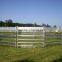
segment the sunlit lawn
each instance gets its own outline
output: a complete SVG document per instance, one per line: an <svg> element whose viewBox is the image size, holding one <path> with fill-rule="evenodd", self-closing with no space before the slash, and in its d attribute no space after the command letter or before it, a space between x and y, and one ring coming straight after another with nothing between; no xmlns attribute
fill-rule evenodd
<svg viewBox="0 0 62 62"><path fill-rule="evenodd" d="M27 62L52 62L57 60L58 62L61 61L62 62L62 46L50 46L43 48L18 48L6 46L0 46L0 62L24 62L22 61Z"/></svg>
<svg viewBox="0 0 62 62"><path fill-rule="evenodd" d="M37 47L37 48L15 48L15 47L10 47L10 46L0 46L0 62L62 62L62 46L61 45L56 45L56 46L48 46L44 48ZM0 38L0 41L8 41L9 43L10 41L12 42L13 41L17 40L16 39L14 40L14 38ZM0 36L1 34L4 34L4 35L12 35L17 33L12 33L11 32L9 33L7 32L7 33L2 32L0 33ZM52 42L52 41L55 41L58 40L59 41L60 39L47 39L47 41L49 40L49 42L51 41ZM36 40L38 37L36 37ZM53 40L51 41L51 40ZM22 38L22 37L21 37ZM27 37L28 38L28 37ZM40 37L39 37L40 38Z"/></svg>

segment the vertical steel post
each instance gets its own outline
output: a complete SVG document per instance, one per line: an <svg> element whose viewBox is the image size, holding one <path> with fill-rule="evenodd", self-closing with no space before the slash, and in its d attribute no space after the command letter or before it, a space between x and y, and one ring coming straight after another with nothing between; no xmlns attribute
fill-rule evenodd
<svg viewBox="0 0 62 62"><path fill-rule="evenodd" d="M45 29L43 27L43 46L41 47L45 47Z"/></svg>
<svg viewBox="0 0 62 62"><path fill-rule="evenodd" d="M17 30L18 27L16 25L16 49L18 46L17 44L18 40L18 28Z"/></svg>

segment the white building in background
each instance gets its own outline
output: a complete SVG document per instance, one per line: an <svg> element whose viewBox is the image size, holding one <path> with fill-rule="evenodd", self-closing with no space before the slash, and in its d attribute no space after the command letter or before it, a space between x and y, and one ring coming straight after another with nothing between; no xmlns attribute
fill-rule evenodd
<svg viewBox="0 0 62 62"><path fill-rule="evenodd" d="M55 31L56 32L61 31L62 33L62 28L58 28L50 27L0 27L0 31L14 31L18 30L27 31L38 31L36 30L40 31L39 30L47 32L50 31Z"/></svg>
<svg viewBox="0 0 62 62"><path fill-rule="evenodd" d="M55 27L57 28L54 27L16 27L17 30L27 31L31 32L29 31L39 31L52 32L60 32L58 31L62 32L62 29L60 28Z"/></svg>

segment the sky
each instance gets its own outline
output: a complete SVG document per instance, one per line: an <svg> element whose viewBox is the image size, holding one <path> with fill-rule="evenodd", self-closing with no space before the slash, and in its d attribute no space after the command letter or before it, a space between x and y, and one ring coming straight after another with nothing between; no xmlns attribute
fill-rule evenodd
<svg viewBox="0 0 62 62"><path fill-rule="evenodd" d="M62 0L0 0L0 20L4 20L11 19L14 21L12 22L25 23L35 23L36 21L37 24L41 24L45 23L46 24L53 25L62 26Z"/></svg>

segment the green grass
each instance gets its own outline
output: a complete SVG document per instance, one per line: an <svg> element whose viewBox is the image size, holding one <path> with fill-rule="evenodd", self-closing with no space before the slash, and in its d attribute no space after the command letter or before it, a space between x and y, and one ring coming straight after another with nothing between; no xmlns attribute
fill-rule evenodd
<svg viewBox="0 0 62 62"><path fill-rule="evenodd" d="M56 34L57 35L57 34L62 34L62 32L47 32L45 33L46 37L45 38L47 42L55 42L55 41L61 41L62 39L59 38L54 38ZM36 36L36 35L41 35L41 32L35 32L35 33L32 32L18 32L18 34L25 35L27 34L27 35L31 35L34 34L35 36L34 37L29 37L29 36L26 37L18 36L18 38L20 38L20 39L40 39L43 38L42 36ZM7 38L4 37L3 38L0 38L0 41L11 41L11 42L16 40L16 37L14 38L13 37L8 37L12 35L16 35L16 32L0 32L0 35L5 35L8 36ZM47 36L49 34L50 36ZM51 35L53 35L51 36ZM52 37L52 38L51 38ZM10 40L9 40L10 39ZM14 40L15 39L15 40Z"/></svg>
<svg viewBox="0 0 62 62"><path fill-rule="evenodd" d="M1 43L3 41L4 42L8 42L6 41L11 42L12 42L16 41L16 37L11 37L11 36L16 35L16 32L0 32L0 35L2 35L0 38ZM10 37L9 37L9 36L10 36Z"/></svg>
<svg viewBox="0 0 62 62"><path fill-rule="evenodd" d="M22 36L24 37L20 36L17 38L26 39L35 39L33 38L37 39L41 39L43 37L39 36L24 36L26 37Z"/></svg>
<svg viewBox="0 0 62 62"><path fill-rule="evenodd" d="M54 61L59 62L61 61L62 62L62 46L53 46L42 48L18 48L6 46L0 46L0 62L56 62Z"/></svg>
<svg viewBox="0 0 62 62"><path fill-rule="evenodd" d="M26 34L30 35L35 34L36 35L38 35L36 34L41 35L41 32L18 32L18 34L28 35Z"/></svg>
<svg viewBox="0 0 62 62"><path fill-rule="evenodd" d="M17 40L14 38L1 38L0 41L3 42L15 42Z"/></svg>
<svg viewBox="0 0 62 62"><path fill-rule="evenodd" d="M62 62L62 46L58 45L54 46L50 46L43 48L38 48L40 47L34 48L18 48L6 46L0 46L0 62L60 62L61 61ZM9 42L12 41L10 42L14 41L14 38L0 38L0 41L7 41ZM12 32L0 32L0 34L8 35L12 35L17 33L15 32L16 33ZM52 39L48 38L45 40L49 42L60 41L60 39L53 39L55 38ZM23 40L23 42L26 41L24 42L29 42L29 40ZM37 40L37 41L34 41L30 40L32 42L41 42ZM35 33L35 35L41 34L39 33ZM40 37L34 37L37 39L37 38L40 39ZM27 34L27 33L21 33L23 34ZM28 33L29 34L27 35L31 34L33 33ZM27 37L27 38L31 38L32 39L31 37ZM22 38L22 37L21 36L21 38ZM24 36L24 38L25 38L25 37Z"/></svg>
<svg viewBox="0 0 62 62"><path fill-rule="evenodd" d="M59 38L50 38L46 39L46 42L61 42L61 39Z"/></svg>
<svg viewBox="0 0 62 62"><path fill-rule="evenodd" d="M17 33L15 32L0 32L0 34L9 35L15 35Z"/></svg>

